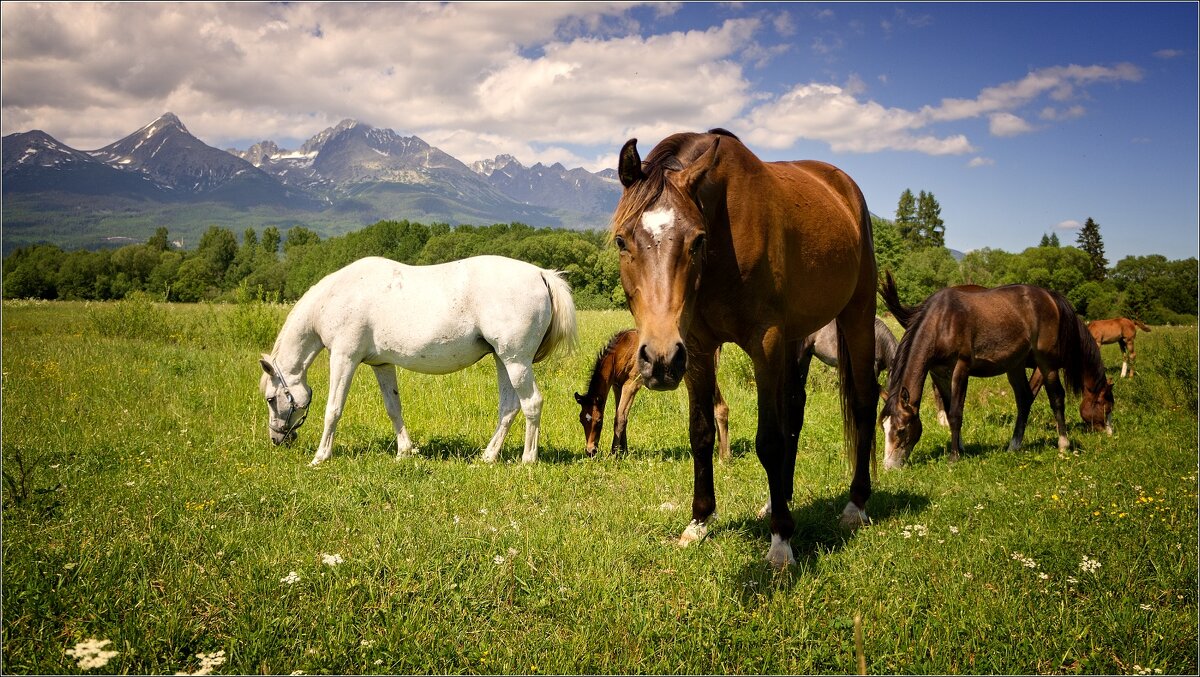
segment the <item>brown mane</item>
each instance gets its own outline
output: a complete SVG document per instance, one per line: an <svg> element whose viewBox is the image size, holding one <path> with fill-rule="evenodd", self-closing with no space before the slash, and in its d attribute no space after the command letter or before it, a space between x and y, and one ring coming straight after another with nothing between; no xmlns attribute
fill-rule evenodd
<svg viewBox="0 0 1200 677"><path fill-rule="evenodd" d="M625 190L618 204L610 223L608 238L612 240L615 227L637 217L651 205L657 201L665 187L667 170L677 170L703 152L706 148L695 148L695 141L705 135L696 133L678 133L667 138L657 145L642 163L643 177ZM707 133L738 139L736 135L722 128L713 128Z"/></svg>

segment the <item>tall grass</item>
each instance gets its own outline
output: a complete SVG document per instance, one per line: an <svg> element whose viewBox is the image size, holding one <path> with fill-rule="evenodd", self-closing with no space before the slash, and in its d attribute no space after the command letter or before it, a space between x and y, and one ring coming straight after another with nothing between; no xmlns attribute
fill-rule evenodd
<svg viewBox="0 0 1200 677"><path fill-rule="evenodd" d="M684 550L673 545L689 517L692 478L684 392L641 393L631 413L629 457L586 459L572 391L582 390L595 353L614 330L632 325L624 312L581 312L581 350L534 367L545 401L539 464L520 465L519 421L495 466L477 461L496 424L496 384L490 360L445 377L400 373L401 398L419 456L400 461L373 377L360 374L352 388L332 458L314 470L306 467L319 437L329 372L324 356L311 369L316 408L293 448L270 446L257 388L259 356L287 310L251 294L234 306L4 303L3 448L5 474L23 471L24 489L3 488L3 673L83 673L70 649L88 639L109 640L115 654L99 672L190 673L223 658L217 673L844 673L857 671L854 618L862 614L862 654L871 673L1194 673L1197 668L1196 415L1195 328L1139 334L1138 375L1117 382L1116 436L1083 432L1072 407L1072 450L1060 452L1046 400L1035 403L1024 450L1006 451L1016 406L1003 379L973 380L966 410L964 460L947 463L948 435L924 407L926 433L906 470L879 475L869 509L875 524L851 534L836 525L849 480L840 456L841 430L833 372L816 363L796 472L797 565L781 573L764 564L769 528L754 515L766 496L765 476L754 455L755 398L744 354L730 346L721 360L721 386L730 404L734 459L716 466L719 517L708 541Z"/></svg>

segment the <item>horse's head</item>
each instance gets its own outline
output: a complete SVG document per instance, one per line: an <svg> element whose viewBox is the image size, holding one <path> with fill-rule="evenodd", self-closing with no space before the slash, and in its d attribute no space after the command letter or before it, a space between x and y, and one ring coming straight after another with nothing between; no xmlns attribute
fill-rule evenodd
<svg viewBox="0 0 1200 677"><path fill-rule="evenodd" d="M884 394L885 403L879 415L879 421L884 433L885 446L884 463L885 469L898 469L903 467L908 456L919 440L922 434L922 424L919 413L918 403L910 401L909 391L902 386L899 391L892 396Z"/></svg>
<svg viewBox="0 0 1200 677"><path fill-rule="evenodd" d="M1098 383L1093 387L1085 386L1082 391L1082 396L1080 406L1080 415L1085 424L1094 431L1104 430L1112 436L1111 416L1114 403L1113 392L1113 381L1106 379L1103 383Z"/></svg>
<svg viewBox="0 0 1200 677"><path fill-rule="evenodd" d="M311 400L312 391L302 380L289 386L284 375L270 356L263 355L260 364L264 372L260 379L260 391L266 399L269 415L269 432L271 440L276 445L289 444L297 437L296 431L306 419Z"/></svg>
<svg viewBox="0 0 1200 677"><path fill-rule="evenodd" d="M580 406L579 421L583 428L585 436L585 450L588 457L596 456L598 443L603 424L604 405L597 397L575 393L574 398Z"/></svg>
<svg viewBox="0 0 1200 677"><path fill-rule="evenodd" d="M646 386L654 390L676 389L685 374L687 357L684 341L690 328L706 252L706 221L701 211L703 178L715 164L721 136L677 135L659 143L644 166L636 148L636 139L629 140L620 151L619 176L625 189L613 219L613 239L619 251L621 280L640 335L636 366Z"/></svg>

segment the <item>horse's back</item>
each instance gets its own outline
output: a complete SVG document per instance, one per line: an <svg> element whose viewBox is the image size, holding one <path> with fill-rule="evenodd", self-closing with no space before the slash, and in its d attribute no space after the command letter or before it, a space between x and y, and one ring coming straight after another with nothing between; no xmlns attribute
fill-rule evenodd
<svg viewBox="0 0 1200 677"><path fill-rule="evenodd" d="M434 265L408 265L377 256L360 259L335 272L313 288L321 295L314 323L327 346L370 362L389 362L411 370L430 373L446 373L463 368L491 352L514 356L526 349L531 341L534 350L546 334L552 315L547 284L537 266L506 257L480 256Z"/></svg>

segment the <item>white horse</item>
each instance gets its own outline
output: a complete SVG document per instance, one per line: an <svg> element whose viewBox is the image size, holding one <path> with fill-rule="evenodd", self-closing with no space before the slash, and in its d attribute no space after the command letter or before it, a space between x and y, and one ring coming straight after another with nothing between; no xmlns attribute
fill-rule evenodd
<svg viewBox="0 0 1200 677"><path fill-rule="evenodd" d="M550 355L560 344L571 348L576 342L575 309L569 286L557 271L544 270L527 263L499 256L479 256L438 265L412 266L379 257L363 258L323 278L300 298L283 325L270 355L262 355L260 389L268 404L270 437L274 444L290 443L306 417L313 395L306 381L308 367L323 348L330 350L330 388L321 440L310 467L330 457L336 430L356 367L362 362L372 366L397 438L397 459L414 452L402 415L395 366L422 373L445 374L464 369L491 352L496 362L499 393L499 424L482 457L485 462L496 462L503 442L519 408L527 421L522 461L536 462L542 398L533 378L532 365Z"/></svg>

